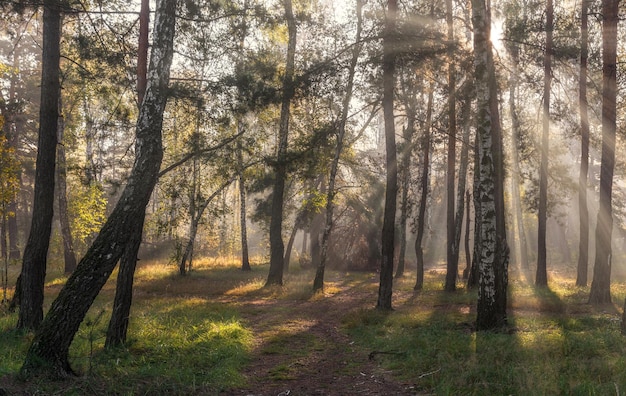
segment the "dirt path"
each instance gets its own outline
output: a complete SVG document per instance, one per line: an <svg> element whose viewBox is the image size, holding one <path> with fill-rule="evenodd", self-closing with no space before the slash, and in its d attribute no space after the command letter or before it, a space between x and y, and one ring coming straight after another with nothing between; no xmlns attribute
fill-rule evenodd
<svg viewBox="0 0 626 396"><path fill-rule="evenodd" d="M415 393L410 385L402 384L368 357L369 352L359 348L341 331L342 321L345 315L372 305L372 293L349 289L336 294L311 301L255 300L239 302L243 318L255 334L256 345L251 362L244 372L249 384L246 388L231 390L221 394L228 395L252 395L256 396L287 395L410 395ZM259 304L270 305L265 309L259 310Z"/></svg>

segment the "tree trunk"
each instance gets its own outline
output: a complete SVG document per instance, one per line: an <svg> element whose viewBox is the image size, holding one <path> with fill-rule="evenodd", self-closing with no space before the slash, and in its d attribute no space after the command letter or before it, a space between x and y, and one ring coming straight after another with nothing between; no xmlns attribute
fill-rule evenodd
<svg viewBox="0 0 626 396"><path fill-rule="evenodd" d="M550 115L550 95L552 76L553 27L553 0L547 0L546 11L546 44L544 58L543 124L543 128L540 148L541 156L539 190L538 223L538 253L535 284L541 286L547 286L547 257L546 238L547 214L548 163L549 143Z"/></svg>
<svg viewBox="0 0 626 396"><path fill-rule="evenodd" d="M615 162L616 114L616 96L617 92L616 77L617 64L616 59L618 12L619 0L602 0L602 13L604 17L602 29L603 63L602 134L602 152L601 163L599 208L596 226L596 250L593 277L590 293L589 304L607 304L611 302L610 285L612 250L611 244L613 223L612 208L612 191Z"/></svg>
<svg viewBox="0 0 626 396"><path fill-rule="evenodd" d="M129 243L121 257L119 270L116 285L116 291L113 308L108 327L105 343L105 349L125 344L129 322L130 310L132 303L132 292L134 280L134 275L143 233L143 224L145 216L145 209L139 217L141 223L129 233ZM138 105L140 112L147 84L147 76L148 30L150 9L148 0L141 0L137 69L137 89Z"/></svg>
<svg viewBox="0 0 626 396"><path fill-rule="evenodd" d="M243 271L251 271L251 268L249 260L249 256L247 232L246 207L246 188L244 172L240 168L239 175L239 187L240 209L241 246L241 258L242 262L241 269ZM238 162L238 167L243 167L243 149L240 140L238 140L237 148Z"/></svg>
<svg viewBox="0 0 626 396"><path fill-rule="evenodd" d="M337 138L336 147L330 171L326 202L326 214L320 249L320 261L316 271L313 287L313 291L323 291L325 267L328 253L329 242L333 224L334 199L336 193L335 184L341 155L343 151L346 124L353 92L354 80L356 69L362 46L361 42L362 22L362 14L363 0L357 0L356 5L357 27L355 44L353 48L345 94L342 105L341 115L337 127Z"/></svg>
<svg viewBox="0 0 626 396"><path fill-rule="evenodd" d="M588 38L588 16L589 0L582 0L581 7L581 45L580 64L579 87L579 108L581 124L581 158L579 176L579 185L578 189L580 228L579 253L577 271L576 286L587 286L588 276L589 244L589 211L587 201L587 185L589 161L589 150L590 130L588 114L587 89Z"/></svg>
<svg viewBox="0 0 626 396"><path fill-rule="evenodd" d="M429 89L428 95L426 119L422 144L423 159L421 181L419 206L418 209L415 247L417 268L416 283L413 290L421 290L424 282L424 257L422 245L426 220L426 207L430 182L429 170L430 164L431 131L432 121L433 95L432 85Z"/></svg>
<svg viewBox="0 0 626 396"><path fill-rule="evenodd" d="M136 131L135 162L127 183L118 202L93 243L53 303L27 353L20 374L25 378L39 374L55 377L66 377L74 374L68 362L68 353L70 345L80 325L91 305L129 244L128 233L134 231L140 222L156 182L163 154L162 133L163 112L166 104L170 66L172 61L176 0L162 0L157 3L155 20L153 50L151 56L148 86L139 116Z"/></svg>
<svg viewBox="0 0 626 396"><path fill-rule="evenodd" d="M479 279L479 291L476 326L478 330L487 330L501 327L507 325L506 312L506 302L508 251L506 243L504 216L502 145L498 110L496 78L490 39L490 12L483 0L472 0L472 19L474 30L475 72L477 107L477 127L479 159L479 183L478 190L480 205L480 213L476 216L480 218L480 256L478 265Z"/></svg>
<svg viewBox="0 0 626 396"><path fill-rule="evenodd" d="M384 117L386 159L386 182L384 212L382 233L380 279L377 305L377 309L384 310L392 310L393 273L394 259L395 225L397 190L397 167L395 134L394 103L395 71L395 41L394 36L396 28L396 21L398 9L397 0L387 0L388 12L386 19L385 34L383 40L383 59L382 63L383 75L383 97L382 101Z"/></svg>
<svg viewBox="0 0 626 396"><path fill-rule="evenodd" d="M54 190L55 184L55 167L57 144L57 135L60 89L60 53L61 19L60 6L57 0L46 0L44 4L43 29L43 45L41 91L38 149L37 153L33 212L30 232L24 253L21 275L21 288L20 307L17 328L33 330L38 328L43 318L43 304L47 257L53 217Z"/></svg>
<svg viewBox="0 0 626 396"><path fill-rule="evenodd" d="M478 286L479 278L479 266L481 243L480 228L481 230L481 219L480 215L481 211L481 204L479 198L479 192L478 188L480 184L480 176L479 171L480 167L479 156L479 136L477 132L475 135L474 154L474 169L473 186L474 222L474 240L472 260L467 281L467 288L473 288Z"/></svg>
<svg viewBox="0 0 626 396"><path fill-rule="evenodd" d="M463 105L462 112L464 125L461 155L458 184L457 207L455 217L454 241L453 260L454 266L458 271L458 264L460 252L460 246L465 206L465 202L467 173L469 163L470 127L471 100L466 100Z"/></svg>
<svg viewBox="0 0 626 396"><path fill-rule="evenodd" d="M521 203L520 178L519 156L518 143L520 140L520 124L517 112L517 106L516 102L518 81L519 48L517 44L512 44L510 51L513 64L510 79L509 104L509 108L511 116L511 131L512 135L511 142L512 159L511 188L512 205L514 208L514 213L515 231L517 235L516 246L516 251L518 259L518 264L525 269L529 269L528 251Z"/></svg>
<svg viewBox="0 0 626 396"><path fill-rule="evenodd" d="M284 245L282 237L282 227L285 181L287 176L286 161L290 116L290 105L295 92L294 81L297 26L293 13L291 0L284 0L285 16L288 27L288 39L285 72L283 83L280 124L279 129L279 139L275 169L275 182L273 191L270 227L270 267L265 286L283 284L284 254Z"/></svg>
<svg viewBox="0 0 626 396"><path fill-rule="evenodd" d="M58 140L60 143L57 148L57 171L56 175L57 187L57 196L59 212L59 218L64 250L64 272L67 274L72 272L76 267L77 261L73 246L73 242L68 214L67 185L67 172L65 147L63 143L64 127L64 118L60 115L58 123ZM61 97L58 102L61 103Z"/></svg>
<svg viewBox="0 0 626 396"><path fill-rule="evenodd" d="M465 235L464 239L465 253L466 266L463 272L463 279L467 280L468 279L472 261L471 257L470 238L470 220L471 218L470 213L470 209L471 195L469 190L466 190L466 197L465 201L466 207L465 213L466 211L465 219L466 217L465 230Z"/></svg>
<svg viewBox="0 0 626 396"><path fill-rule="evenodd" d="M458 268L458 245L455 245L455 175L456 153L456 98L455 57L453 44L454 38L452 0L446 0L446 18L448 31L447 38L449 47L448 54L448 142L447 165L447 186L446 190L447 196L447 220L446 224L447 236L447 268L444 289L449 292L456 290L456 283Z"/></svg>
<svg viewBox="0 0 626 396"><path fill-rule="evenodd" d="M293 244L295 240L295 238L300 226L300 219L296 218L285 250L284 263L284 272L289 272L290 262L291 256L293 248Z"/></svg>
<svg viewBox="0 0 626 396"><path fill-rule="evenodd" d="M143 225L145 217L145 210L143 215L139 216L140 221L136 226L137 228L129 233L129 242L121 257L119 271L116 286L116 292L113 305L113 308L106 335L105 348L111 348L122 345L126 343L128 329L130 317L130 311L132 304L133 286L136 263L138 260L138 253L142 240Z"/></svg>

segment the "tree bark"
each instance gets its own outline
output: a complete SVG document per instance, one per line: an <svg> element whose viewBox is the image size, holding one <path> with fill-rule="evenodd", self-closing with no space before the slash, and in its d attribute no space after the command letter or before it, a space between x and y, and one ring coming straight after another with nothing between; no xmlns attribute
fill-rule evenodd
<svg viewBox="0 0 626 396"><path fill-rule="evenodd" d="M61 115L58 122L58 140L60 143L57 148L57 170L56 174L57 188L57 196L59 212L58 216L60 224L64 250L64 272L67 274L72 272L76 267L77 261L73 246L73 241L68 214L67 185L67 171L65 147L63 143L64 129L64 117ZM58 102L61 103L61 97ZM62 110L61 105L59 110Z"/></svg>
<svg viewBox="0 0 626 396"><path fill-rule="evenodd" d="M550 115L550 104L552 73L553 29L553 23L554 13L552 0L547 0L546 11L546 44L544 58L543 122L543 126L540 150L541 156L539 190L538 223L538 253L535 284L541 286L547 286L547 257L546 238L547 216L548 163L549 143Z"/></svg>
<svg viewBox="0 0 626 396"><path fill-rule="evenodd" d="M282 237L282 227L285 183L287 175L286 158L288 147L288 140L290 116L290 105L295 92L294 81L297 26L293 13L291 0L284 0L285 16L288 28L288 39L285 72L283 83L279 137L277 156L275 167L275 180L272 197L272 203L270 227L270 267L265 286L276 285L283 285L284 258L284 245Z"/></svg>
<svg viewBox="0 0 626 396"><path fill-rule="evenodd" d="M119 270L116 285L116 292L111 316L105 342L105 349L124 344L126 339L132 301L132 292L134 280L134 275L143 233L143 224L145 216L145 209L139 217L141 222L129 235L129 243L121 257ZM141 4L137 69L137 89L138 105L140 112L147 85L148 26L150 9L148 0L142 0Z"/></svg>
<svg viewBox="0 0 626 396"><path fill-rule="evenodd" d="M388 13L386 17L385 35L383 39L383 59L382 63L383 75L383 101L386 159L386 182L384 212L382 232L382 240L380 278L378 297L376 308L380 310L392 310L393 273L394 261L395 225L397 190L397 166L395 134L394 103L395 71L395 39L396 21L398 9L397 0L387 0Z"/></svg>
<svg viewBox="0 0 626 396"><path fill-rule="evenodd" d="M474 30L475 72L477 107L477 127L479 159L479 181L478 190L480 205L480 238L480 256L478 265L479 281L479 291L476 326L478 330L486 330L500 328L507 324L506 309L508 250L505 233L504 211L502 146L497 97L497 86L490 39L490 12L483 0L472 0L472 19Z"/></svg>
<svg viewBox="0 0 626 396"><path fill-rule="evenodd" d="M590 292L589 303L594 304L607 304L611 302L610 285L612 250L611 244L613 223L612 208L612 191L615 162L616 114L616 98L617 92L616 75L617 65L616 58L617 48L618 0L602 0L602 14L604 18L602 28L603 65L602 132L602 152L601 163L599 208L596 226L596 249L593 278Z"/></svg>
<svg viewBox="0 0 626 396"><path fill-rule="evenodd" d="M509 104L509 109L511 116L511 123L512 145L511 150L512 154L511 189L512 204L514 208L514 212L515 232L517 233L516 248L515 248L520 266L525 269L529 269L528 250L521 203L520 180L520 172L518 143L520 139L520 125L516 101L518 82L519 47L515 43L511 45L510 50L512 61L512 69L510 79Z"/></svg>
<svg viewBox="0 0 626 396"><path fill-rule="evenodd" d="M466 266L463 272L463 279L468 280L472 260L471 256L470 239L470 220L471 218L470 213L470 209L471 195L469 190L466 190L466 197L465 202L466 206L465 215L466 220L465 227L465 233L464 240L465 254Z"/></svg>
<svg viewBox="0 0 626 396"><path fill-rule="evenodd" d="M430 163L431 130L432 122L433 90L431 85L428 94L427 109L423 140L422 145L423 159L421 181L421 189L417 218L416 237L415 246L417 271L416 278L416 283L413 290L422 290L424 281L424 257L422 243L426 220L426 207L430 182L429 169Z"/></svg>
<svg viewBox="0 0 626 396"><path fill-rule="evenodd" d="M579 250L576 284L578 286L587 286L588 278L589 244L589 212L587 200L587 185L589 162L589 150L590 130L588 113L587 90L588 39L588 18L589 0L582 0L581 7L581 44L580 63L579 86L579 107L581 126L581 155L578 192L579 206L580 231Z"/></svg>
<svg viewBox="0 0 626 396"><path fill-rule="evenodd" d="M139 116L136 131L135 162L126 186L118 202L93 243L53 303L27 353L20 374L25 378L40 374L55 377L65 377L73 375L68 359L69 347L83 319L102 287L106 282L129 243L128 235L137 227L155 185L163 155L162 136L163 113L166 102L170 67L172 63L176 0L162 0L157 3L153 46L148 77L148 86Z"/></svg>
<svg viewBox="0 0 626 396"><path fill-rule="evenodd" d="M446 0L446 19L448 31L447 38L449 47L448 52L448 143L446 185L447 203L446 207L447 217L446 227L447 233L447 266L444 290L450 292L456 290L456 283L458 268L458 245L455 245L456 241L455 212L455 176L456 154L456 84L454 55L454 48L452 45L454 41L453 16L452 0Z"/></svg>
<svg viewBox="0 0 626 396"><path fill-rule="evenodd" d="M60 55L61 15L59 2L55 0L46 0L44 4L43 29L43 41L41 95L38 148L37 154L32 222L29 237L25 248L21 275L21 288L20 307L17 328L33 330L38 328L43 318L43 301L47 259L53 216L57 135L60 89Z"/></svg>
<svg viewBox="0 0 626 396"><path fill-rule="evenodd" d="M313 287L313 291L323 291L325 267L328 253L330 237L333 225L334 200L336 192L335 185L339 164L339 160L343 151L346 125L353 92L354 82L354 77L356 73L356 68L361 50L362 14L363 0L357 0L356 5L357 27L355 43L349 68L345 94L343 100L341 113L337 128L337 139L335 151L329 175L329 181L326 200L326 214L320 249L320 261L316 271Z"/></svg>

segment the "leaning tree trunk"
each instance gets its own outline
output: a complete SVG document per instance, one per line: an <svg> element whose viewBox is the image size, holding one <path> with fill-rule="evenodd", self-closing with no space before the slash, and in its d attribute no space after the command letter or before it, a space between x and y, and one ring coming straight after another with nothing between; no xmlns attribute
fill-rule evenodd
<svg viewBox="0 0 626 396"><path fill-rule="evenodd" d="M619 0L602 0L602 14L604 18L602 29L603 55L603 89L602 112L602 152L601 163L599 208L596 226L596 249L593 278L588 303L597 304L611 303L610 284L612 250L611 243L613 223L612 208L612 191L615 162L616 114L616 97L617 93L616 76L617 65L616 60L618 13Z"/></svg>
<svg viewBox="0 0 626 396"><path fill-rule="evenodd" d="M546 13L546 45L544 57L543 126L540 151L541 155L539 191L538 222L538 253L535 284L541 286L547 286L547 251L546 242L547 220L547 204L548 170L549 136L550 122L550 94L552 75L553 27L553 0L547 0Z"/></svg>
<svg viewBox="0 0 626 396"><path fill-rule="evenodd" d="M392 310L393 271L394 261L395 225L397 190L397 167L395 134L394 103L395 71L395 41L394 37L396 26L396 21L398 9L397 0L387 0L388 11L383 42L383 59L382 63L383 75L383 100L386 158L386 183L382 238L380 278L378 297L376 308L382 310Z"/></svg>
<svg viewBox="0 0 626 396"><path fill-rule="evenodd" d="M342 105L342 111L337 130L337 143L330 171L326 205L326 214L320 249L320 261L316 271L313 287L313 291L322 291L324 283L324 275L329 246L329 242L333 224L334 198L336 193L335 184L339 164L339 160L343 151L344 143L345 131L350 104L352 97L356 68L361 51L362 13L363 0L357 0L356 8L357 26L355 44L353 48L345 94Z"/></svg>
<svg viewBox="0 0 626 396"><path fill-rule="evenodd" d="M419 203L417 218L415 247L417 272L416 275L416 283L413 290L422 290L424 282L424 257L422 244L426 220L426 207L430 182L429 176L430 158L431 133L433 98L433 91L432 86L429 89L428 95L426 119L422 146L423 158L421 180L421 193Z"/></svg>
<svg viewBox="0 0 626 396"><path fill-rule="evenodd" d="M480 256L478 265L479 279L479 290L476 325L478 330L487 330L506 326L506 303L508 248L506 244L504 221L503 173L501 132L499 122L496 79L490 40L490 12L483 0L472 0L472 20L474 28L475 73L477 108L477 127L479 159L479 181L478 190L480 205L480 238Z"/></svg>
<svg viewBox="0 0 626 396"><path fill-rule="evenodd" d="M579 200L580 236L579 245L579 252L576 283L577 286L587 286L588 276L589 244L589 212L587 200L587 185L589 161L589 150L590 130L588 113L587 90L588 37L588 18L589 0L582 0L581 17L581 43L580 64L579 87L579 109L581 125L581 158L579 176L578 196Z"/></svg>
<svg viewBox="0 0 626 396"><path fill-rule="evenodd" d="M26 356L20 373L24 377L43 374L54 377L66 377L73 374L68 359L69 347L81 323L89 309L129 244L129 232L134 232L140 222L156 182L163 155L162 136L163 114L167 97L170 67L172 63L176 0L162 0L157 3L155 20L153 50L151 54L147 91L140 112L136 130L135 162L126 186L118 202L93 243L55 300L35 336Z"/></svg>
<svg viewBox="0 0 626 396"><path fill-rule="evenodd" d="M278 149L277 158L275 166L275 181L273 189L270 228L270 267L265 286L283 284L284 256L284 243L282 237L282 227L285 183L287 175L287 156L291 101L295 92L294 82L295 66L296 39L297 29L295 18L293 13L291 0L284 0L285 16L288 27L288 38L286 63L283 84Z"/></svg>
<svg viewBox="0 0 626 396"><path fill-rule="evenodd" d="M17 328L33 330L38 328L43 318L43 301L47 259L53 216L55 177L55 169L60 89L60 53L61 19L60 5L58 0L46 0L44 4L43 27L43 44L41 90L38 149L37 153L33 209L30 233L24 252L21 274L20 307Z"/></svg>
<svg viewBox="0 0 626 396"><path fill-rule="evenodd" d="M77 261L73 246L73 240L71 232L68 211L67 188L67 168L65 147L63 143L64 127L64 118L60 115L58 123L58 141L62 143L57 146L57 170L56 174L57 190L56 188L57 195L59 214L58 216L61 230L64 252L64 272L67 274L72 272L76 267ZM61 97L58 102L61 103Z"/></svg>

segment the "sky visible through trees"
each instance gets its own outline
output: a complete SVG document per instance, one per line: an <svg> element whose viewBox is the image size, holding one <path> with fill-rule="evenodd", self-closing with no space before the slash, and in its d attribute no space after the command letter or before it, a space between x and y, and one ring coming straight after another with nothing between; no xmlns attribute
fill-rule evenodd
<svg viewBox="0 0 626 396"><path fill-rule="evenodd" d="M507 289L510 277L523 277L547 289L553 272L565 273L585 289L590 304L612 304L611 279L626 279L626 182L621 57L625 33L617 0L586 2L541 0L403 1L247 0L182 2L163 0L153 2L46 0L41 4L25 1L0 1L4 16L0 33L0 197L3 303L19 310L19 328L36 332L22 374L31 375L52 362L55 375L72 375L66 352L87 310L121 259L116 302L122 313L114 314L106 345L125 343L135 267L143 255L161 257L182 277L194 271L194 257L236 257L246 271L253 256L269 266L265 287L283 287L293 266L317 270L310 288L323 295L325 270L369 271L380 276L377 310L392 311L394 280L414 276L416 293L423 288L424 271L445 273L445 293L476 287L476 330L507 328ZM63 267L70 277L48 313L42 311L46 267ZM67 324L67 338L52 337L61 322ZM8 279L9 267L19 268L20 280Z"/></svg>

